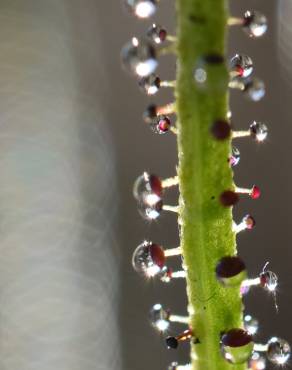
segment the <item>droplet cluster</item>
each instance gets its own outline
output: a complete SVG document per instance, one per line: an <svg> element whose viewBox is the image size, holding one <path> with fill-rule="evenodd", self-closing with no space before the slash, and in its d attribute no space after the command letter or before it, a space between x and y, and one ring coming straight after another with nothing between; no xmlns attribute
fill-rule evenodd
<svg viewBox="0 0 292 370"><path fill-rule="evenodd" d="M255 339L259 326L258 320L248 314L243 314L242 327L224 327L218 334L218 346L225 360L233 365L247 363L251 370L264 370L266 366L266 359L274 364L283 365L287 363L291 352L289 344L283 339L273 337L265 344L256 343ZM133 37L122 49L121 57L124 67L136 77L141 91L149 96L156 95L162 87L176 87L176 81L164 81L155 73L158 66L158 57L171 49L175 50L176 38L170 35L165 27L153 22L142 38ZM267 269L267 263L257 277L249 278L244 261L237 255L221 256L214 267L214 280L221 289L237 289L243 297L253 287L258 287L272 294L277 309L276 294L279 279L275 273ZM167 264L168 258L182 255L182 249L178 247L166 249L159 244L145 239L134 251L132 261L134 270L147 279L156 278L165 284L175 279L185 279L188 273L183 262L181 270L174 271ZM134 183L133 194L137 202L139 213L147 220L156 220L163 211L180 213L180 207L164 204L164 194L167 189L177 185L179 181L177 176L165 179L145 171ZM243 54L235 54L228 63L229 73L229 88L241 91L250 101L259 102L265 95L265 85L259 78L253 77L254 63L250 56ZM204 339L197 335L195 327L191 327L191 317L176 315L159 303L155 303L150 310L149 316L151 325L160 333L168 333L172 323L184 324L188 327L179 334L165 336L165 344L168 349L176 349L182 341L190 341L198 346ZM265 141L269 130L264 122L253 121L246 130L235 130L230 114L226 117L219 117L209 125L209 137L214 143L246 137L251 137L258 143ZM162 135L168 132L177 133L175 123L176 103L170 103L160 106L150 103L143 114L143 120L154 133ZM193 84L203 93L208 93L213 70L227 64L222 55L214 53L203 55L194 62L192 77ZM259 12L247 10L241 18L232 17L228 21L229 26L240 26L249 37L256 38L263 36L267 30L267 18ZM256 184L249 188L235 187L228 189L220 189L217 196L211 196L222 209L235 206L244 195L254 200L260 198L261 190ZM124 0L126 8L138 18L150 18L157 10L158 0ZM236 235L244 230L253 230L256 224L255 218L249 214L242 218L240 223L233 223L233 231ZM240 150L233 144L226 164L233 168L240 163ZM173 361L167 370L191 369L192 364L180 365ZM167 47L158 49L158 47L168 42ZM218 88L223 89L219 83ZM222 162L227 160L222 158Z"/></svg>

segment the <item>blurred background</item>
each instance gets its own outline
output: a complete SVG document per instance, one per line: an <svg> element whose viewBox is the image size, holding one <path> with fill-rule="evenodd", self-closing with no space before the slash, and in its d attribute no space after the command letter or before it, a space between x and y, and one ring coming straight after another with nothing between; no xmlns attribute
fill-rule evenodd
<svg viewBox="0 0 292 370"><path fill-rule="evenodd" d="M188 346L183 346L177 351L167 352L162 339L149 325L148 312L153 303L161 302L176 313L186 314L185 284L181 281L166 285L156 282L146 282L134 273L131 264L131 256L134 249L143 239L148 238L170 248L179 244L175 215L164 214L158 222L148 223L139 216L132 195L132 185L135 178L145 170L167 177L174 175L177 158L175 136L155 136L142 122L141 115L150 100L141 94L135 81L121 70L119 55L122 45L134 35L143 35L150 22L139 22L127 14L118 0L0 0L0 205L0 367L5 370L20 369L24 370L125 369L130 370L165 369L173 359L185 364L188 360ZM260 185L263 195L257 202L244 198L236 208L234 217L237 222L247 213L251 213L257 220L256 230L238 236L239 252L247 263L250 276L256 276L267 261L280 278L277 315L272 298L260 289L252 290L245 301L247 311L261 320L258 341L265 341L271 336L278 335L292 342L290 319L292 296L292 283L290 242L292 229L291 204L292 133L290 100L292 85L291 59L292 55L291 0L273 1L230 1L232 15L242 15L246 9L260 10L269 17L269 33L260 40L251 40L239 29L233 28L230 33L228 54L247 53L254 61L256 75L265 81L267 92L265 99L257 104L247 101L240 93L231 92L231 106L235 128L246 129L253 119L267 123L270 131L269 139L261 146L250 140L240 140L237 144L241 152L241 163L235 170L236 183L241 186ZM174 9L172 0L162 0L156 20L174 33ZM159 69L162 79L173 79L175 70L174 57L163 57ZM154 101L165 103L172 100L171 91L164 91ZM177 202L177 191L170 191L167 200L171 205ZM174 333L182 328L173 326Z"/></svg>

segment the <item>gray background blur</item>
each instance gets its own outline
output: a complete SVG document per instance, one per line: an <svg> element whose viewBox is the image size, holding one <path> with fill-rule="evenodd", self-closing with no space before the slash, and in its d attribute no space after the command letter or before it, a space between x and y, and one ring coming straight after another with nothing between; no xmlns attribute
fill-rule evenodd
<svg viewBox="0 0 292 370"><path fill-rule="evenodd" d="M125 369L129 370L164 369L173 360L188 362L188 347L171 353L166 350L162 340L149 325L147 317L149 308L153 303L162 302L175 312L184 314L187 309L184 282L163 285L157 282L145 282L132 271L130 260L135 246L146 237L167 247L176 246L178 242L176 219L173 215L165 215L157 222L150 224L139 218L131 192L134 179L145 169L164 177L175 174L176 156L175 138L171 135L156 136L142 123L141 114L149 100L140 93L134 80L121 70L119 59L120 47L133 35L143 34L149 22L139 22L126 14L117 0L0 0L0 167L1 171L0 204L0 369L69 369ZM271 267L280 277L279 300L280 312L276 314L272 298L255 288L246 299L246 309L261 321L259 340L265 341L272 335L283 336L292 342L290 326L292 287L290 239L292 227L291 212L292 196L291 192L292 132L290 107L292 42L291 28L292 1L244 0L231 3L232 14L241 15L245 9L259 9L269 17L269 33L261 40L250 40L238 28L230 32L229 55L246 52L253 58L257 75L265 80L267 87L266 100L257 104L251 103L235 92L230 96L235 128L246 128L253 119L265 121L269 125L270 135L266 144L258 145L248 139L237 142L242 154L240 165L235 170L236 183L242 187L256 183L261 187L263 195L258 201L244 199L235 210L235 220L250 212L257 220L256 230L239 235L239 252L247 262L251 277L259 273L266 261L271 261ZM174 19L173 0L162 0L157 20L173 31ZM159 71L162 78L172 79L174 75L174 57L164 57ZM170 92L164 92L154 101L167 103L172 98ZM176 205L177 192L171 191L167 201Z"/></svg>

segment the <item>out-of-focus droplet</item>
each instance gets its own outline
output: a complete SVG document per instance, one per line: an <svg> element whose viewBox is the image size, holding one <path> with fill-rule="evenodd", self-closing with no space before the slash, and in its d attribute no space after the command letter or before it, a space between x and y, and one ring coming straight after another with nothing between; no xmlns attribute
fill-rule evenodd
<svg viewBox="0 0 292 370"><path fill-rule="evenodd" d="M151 76L144 77L139 80L139 86L142 92L146 93L148 95L154 95L159 91L161 82L160 78L157 75L153 74L149 75Z"/></svg>
<svg viewBox="0 0 292 370"><path fill-rule="evenodd" d="M265 370L266 366L266 360L265 358L261 353L257 352L253 352L253 353L249 361L249 369L254 370Z"/></svg>
<svg viewBox="0 0 292 370"><path fill-rule="evenodd" d="M238 286L246 279L246 268L245 264L241 258L236 256L228 256L222 258L218 263L216 267L216 274L217 278L221 283L227 287L231 287Z"/></svg>
<svg viewBox="0 0 292 370"><path fill-rule="evenodd" d="M253 336L254 335L257 333L259 327L259 323L258 320L250 315L245 315L244 318L244 326L245 330Z"/></svg>
<svg viewBox="0 0 292 370"><path fill-rule="evenodd" d="M260 275L260 282L261 286L269 291L274 293L276 291L278 284L278 279L277 275L273 272L268 270L267 271L263 271Z"/></svg>
<svg viewBox="0 0 292 370"><path fill-rule="evenodd" d="M133 14L139 18L145 19L150 17L156 12L157 8L157 1L155 0L124 0L125 5L128 10Z"/></svg>
<svg viewBox="0 0 292 370"><path fill-rule="evenodd" d="M245 78L251 75L253 71L253 63L252 59L248 56L244 54L236 54L230 61L230 72L233 78L234 77L240 77Z"/></svg>
<svg viewBox="0 0 292 370"><path fill-rule="evenodd" d="M169 117L164 115L159 115L151 122L150 127L154 133L160 134L164 134L168 132L171 126L171 121Z"/></svg>
<svg viewBox="0 0 292 370"><path fill-rule="evenodd" d="M147 277L152 277L160 273L164 266L165 260L164 252L162 247L149 241L145 241L137 247L133 254L132 261L133 268L139 273Z"/></svg>
<svg viewBox="0 0 292 370"><path fill-rule="evenodd" d="M267 345L267 358L273 363L277 365L285 365L290 357L291 353L291 349L289 343L285 340L284 340L280 338L274 337L269 340L269 341Z"/></svg>
<svg viewBox="0 0 292 370"><path fill-rule="evenodd" d="M147 37L156 44L160 44L164 42L166 40L167 36L167 32L165 28L159 25L154 23L148 30L147 33Z"/></svg>
<svg viewBox="0 0 292 370"><path fill-rule="evenodd" d="M246 32L250 37L254 37L255 38L260 37L266 33L267 29L267 19L265 15L256 11L246 11L244 15L244 20L243 27Z"/></svg>
<svg viewBox="0 0 292 370"><path fill-rule="evenodd" d="M254 121L250 126L249 129L251 134L256 140L256 141L260 142L264 141L267 137L268 133L268 129L266 125L263 123Z"/></svg>
<svg viewBox="0 0 292 370"><path fill-rule="evenodd" d="M240 161L240 152L238 148L233 146L232 149L232 153L229 159L229 162L232 167L237 166Z"/></svg>
<svg viewBox="0 0 292 370"><path fill-rule="evenodd" d="M145 122L146 123L150 124L157 116L157 106L154 104L150 104L146 109L143 114L143 119Z"/></svg>
<svg viewBox="0 0 292 370"><path fill-rule="evenodd" d="M169 318L170 312L164 309L163 308L161 304L156 304L151 308L150 313L150 319L151 323L155 329L156 329L160 332L162 332L166 331L169 327L170 323Z"/></svg>
<svg viewBox="0 0 292 370"><path fill-rule="evenodd" d="M265 85L263 81L257 78L252 78L254 79L247 79L245 82L244 87L244 91L247 97L252 101L257 102L261 100L265 95Z"/></svg>
<svg viewBox="0 0 292 370"><path fill-rule="evenodd" d="M162 197L163 192L161 179L158 176L145 172L140 176L138 177L134 183L133 190L133 194L135 198L139 201L142 201L144 197L145 193L148 194L152 194L152 193L158 196L158 197Z"/></svg>
<svg viewBox="0 0 292 370"><path fill-rule="evenodd" d="M254 217L253 217L250 215L246 215L243 219L242 221L244 224L246 228L246 229L251 230L255 227L256 223Z"/></svg>
<svg viewBox="0 0 292 370"><path fill-rule="evenodd" d="M232 329L222 335L221 340L221 347L222 353L225 359L229 362L235 364L240 364L245 362L251 357L253 349L254 344L252 340L252 336L246 331L242 329Z"/></svg>
<svg viewBox="0 0 292 370"><path fill-rule="evenodd" d="M133 37L131 41L126 44L123 48L121 54L122 61L124 66L127 70L135 75L140 77L144 77L148 76L154 72L158 65L158 62L156 57L156 53L155 49L151 43L145 40L140 40L135 37Z"/></svg>

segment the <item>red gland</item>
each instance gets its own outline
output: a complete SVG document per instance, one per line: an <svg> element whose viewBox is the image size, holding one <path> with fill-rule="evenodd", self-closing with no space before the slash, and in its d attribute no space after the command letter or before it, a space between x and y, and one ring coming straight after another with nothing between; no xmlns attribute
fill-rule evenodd
<svg viewBox="0 0 292 370"><path fill-rule="evenodd" d="M159 177L155 175L151 174L149 176L149 183L151 191L159 197L162 197L163 190L162 185L162 183Z"/></svg>
<svg viewBox="0 0 292 370"><path fill-rule="evenodd" d="M221 120L218 120L214 122L211 128L211 132L215 139L220 140L224 140L230 137L231 132L231 128L229 123L225 121Z"/></svg>
<svg viewBox="0 0 292 370"><path fill-rule="evenodd" d="M229 190L227 190L222 193L221 194L219 200L220 198L220 203L225 207L230 207L234 205L239 202L239 198L238 194L233 191Z"/></svg>
<svg viewBox="0 0 292 370"><path fill-rule="evenodd" d="M244 68L239 65L235 67L236 71L236 72L238 75L238 77L242 77L244 76L244 72L245 72Z"/></svg>
<svg viewBox="0 0 292 370"><path fill-rule="evenodd" d="M165 29L161 29L159 32L159 38L161 41L162 42L166 40L167 36L167 31Z"/></svg>
<svg viewBox="0 0 292 370"><path fill-rule="evenodd" d="M152 244L150 245L149 246L149 251L151 256L152 262L153 260L154 265L157 265L161 270L165 264L165 258L164 251L162 247L156 244Z"/></svg>
<svg viewBox="0 0 292 370"><path fill-rule="evenodd" d="M171 126L171 122L169 118L165 116L161 116L161 117L158 122L158 129L159 131L164 133L168 131L169 131L169 130Z"/></svg>
<svg viewBox="0 0 292 370"><path fill-rule="evenodd" d="M254 199L258 199L260 197L261 193L260 188L255 185L254 185L251 190L250 195L251 198Z"/></svg>

